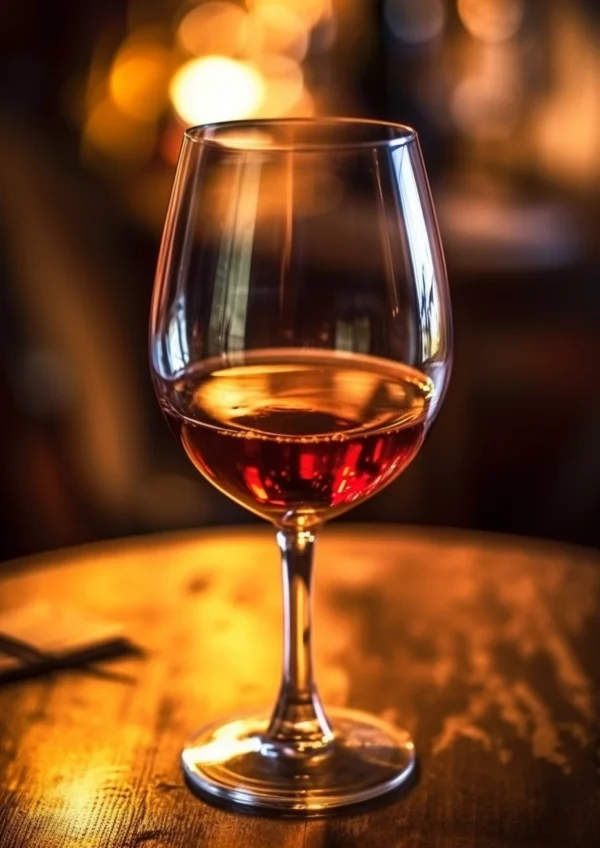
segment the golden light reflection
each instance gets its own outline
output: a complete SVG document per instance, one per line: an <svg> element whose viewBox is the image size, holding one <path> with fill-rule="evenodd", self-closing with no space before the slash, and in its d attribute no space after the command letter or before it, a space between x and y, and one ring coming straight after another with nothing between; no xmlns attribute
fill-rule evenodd
<svg viewBox="0 0 600 848"><path fill-rule="evenodd" d="M142 120L155 120L167 104L167 91L169 72L169 53L163 46L142 41L137 41L132 44L127 44L117 52L110 74L109 87L113 100L126 115Z"/></svg>
<svg viewBox="0 0 600 848"><path fill-rule="evenodd" d="M223 130L212 138L213 143L220 144L228 148L233 148L243 150L253 150L267 149L272 145L273 141L271 134L259 130L255 130L242 132L235 130Z"/></svg>
<svg viewBox="0 0 600 848"><path fill-rule="evenodd" d="M331 170L324 158L322 167L317 167L314 155L312 159L315 167L303 167L299 161L294 170L294 215L311 217L330 213L342 205L344 194L344 185L340 177ZM259 226L255 238L260 244L260 249L268 253L272 248L271 225L285 217L285 193L282 193L282 186L287 178L285 167L286 162L284 157L280 157L262 171L260 182L260 199ZM222 205L226 200L228 193L227 184L218 176L207 188L212 203L216 206ZM253 137L233 134L223 134L222 142L228 147L252 149ZM264 143L258 133L254 138L257 147L268 148L269 136ZM214 236L220 238L221 230L219 226ZM208 222L204 221L201 226L206 229Z"/></svg>
<svg viewBox="0 0 600 848"><path fill-rule="evenodd" d="M180 118L188 125L247 118L256 114L261 106L265 95L265 87L262 75L256 67L250 63L234 60L227 57L214 55L192 60L179 69L170 83L170 94L173 105Z"/></svg>
<svg viewBox="0 0 600 848"><path fill-rule="evenodd" d="M242 756L252 752L258 752L261 746L261 739L257 736L238 739L234 737L217 739L200 747L185 749L182 753L182 758L186 766L193 770L196 765L227 762L234 757Z"/></svg>
<svg viewBox="0 0 600 848"><path fill-rule="evenodd" d="M57 833L66 834L82 848L97 844L97 820L95 813L99 805L108 797L118 791L118 796L124 800L131 798L133 788L128 779L128 767L98 762L103 757L90 755L90 765L73 769L74 779L64 779L58 772L53 782L48 784L51 788L48 799L52 806L52 820Z"/></svg>
<svg viewBox="0 0 600 848"><path fill-rule="evenodd" d="M462 23L473 37L488 42L499 42L508 40L516 35L522 23L524 15L524 0L458 0L458 12Z"/></svg>
<svg viewBox="0 0 600 848"><path fill-rule="evenodd" d="M228 2L208 2L191 9L182 19L177 31L177 40L185 50L197 56L205 54L220 54L232 56L237 55L246 37L246 31L245 27L248 15L241 7Z"/></svg>

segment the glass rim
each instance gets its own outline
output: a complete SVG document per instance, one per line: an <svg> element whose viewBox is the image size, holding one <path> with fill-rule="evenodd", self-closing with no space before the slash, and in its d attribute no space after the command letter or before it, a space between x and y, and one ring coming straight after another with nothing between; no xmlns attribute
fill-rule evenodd
<svg viewBox="0 0 600 848"><path fill-rule="evenodd" d="M417 141L418 133L411 127L404 124L381 120L344 117L303 118L278 118L250 119L220 122L213 122L190 127L184 131L184 139L198 145L218 148L224 151L241 152L314 152L330 150L353 150L398 147ZM373 139L314 141L282 142L278 141L260 142L260 129L309 126L322 127L371 130L375 133ZM247 142L238 133L249 132ZM231 133L233 140L227 141L227 133ZM252 139L250 134L253 130L257 133ZM218 137L222 132L225 137Z"/></svg>

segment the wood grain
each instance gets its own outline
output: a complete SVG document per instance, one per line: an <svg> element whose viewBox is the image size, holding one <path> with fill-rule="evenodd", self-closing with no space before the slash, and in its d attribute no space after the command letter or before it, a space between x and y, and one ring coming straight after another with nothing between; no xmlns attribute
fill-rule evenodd
<svg viewBox="0 0 600 848"><path fill-rule="evenodd" d="M598 747L598 704L600 692L600 556L581 549L483 535L401 532L387 527L355 527L326 529L319 544L316 607L317 668L324 701L370 710L410 728L420 755L420 782L405 795L386 804L329 819L302 821L252 817L206 805L184 787L179 768L179 750L187 733L217 716L273 702L279 681L281 612L277 550L269 529L234 530L115 543L47 555L9 569L0 583L0 609L38 598L64 600L124 622L129 635L146 653L103 665L103 676L90 670L68 672L0 688L0 847L13 848L179 848L195 846L277 848L492 846L586 848L600 843L600 789Z"/></svg>

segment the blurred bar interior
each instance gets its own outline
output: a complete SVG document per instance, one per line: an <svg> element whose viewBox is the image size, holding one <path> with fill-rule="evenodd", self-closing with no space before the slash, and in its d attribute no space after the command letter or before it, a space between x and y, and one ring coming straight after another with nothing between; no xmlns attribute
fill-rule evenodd
<svg viewBox="0 0 600 848"><path fill-rule="evenodd" d="M146 354L147 317L158 244L183 128L192 124L235 118L335 114L382 118L412 124L418 129L431 179L447 256L455 311L456 355L452 387L427 445L408 472L376 498L353 511L346 520L408 522L469 527L562 539L590 545L600 544L600 402L591 391L600 365L599 197L600 155L600 4L595 0L226 0L92 0L54 4L23 0L0 7L0 461L1 559L85 541L153 531L255 520L200 479L166 428L151 389Z"/></svg>

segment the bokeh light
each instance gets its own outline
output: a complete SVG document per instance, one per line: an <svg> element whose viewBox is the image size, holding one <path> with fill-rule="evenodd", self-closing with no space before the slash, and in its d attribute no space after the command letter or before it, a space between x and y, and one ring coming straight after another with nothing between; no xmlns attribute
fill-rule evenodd
<svg viewBox="0 0 600 848"><path fill-rule="evenodd" d="M103 98L91 109L84 128L82 140L82 156L88 161L94 164L107 163L129 167L140 168L147 164L155 147L156 133L154 125L147 122L142 122L123 113L110 98Z"/></svg>
<svg viewBox="0 0 600 848"><path fill-rule="evenodd" d="M280 55L271 55L263 58L258 64L264 81L264 92L262 102L256 113L258 117L267 118L288 115L295 105L301 100L304 90L302 69L298 63L291 59Z"/></svg>
<svg viewBox="0 0 600 848"><path fill-rule="evenodd" d="M535 111L534 133L537 165L551 180L585 190L597 185L600 177L600 160L598 153L600 142L600 55L593 32L575 5L561 16L560 37L555 38L552 69L554 80L553 88Z"/></svg>
<svg viewBox="0 0 600 848"><path fill-rule="evenodd" d="M76 120L81 123L82 155L86 162L110 172L112 164L119 179L130 170L131 184L136 184L143 170L146 174L176 165L183 127L208 123L256 118L312 117L319 112L324 89L318 73L306 80L306 66L317 53L327 53L337 35L337 27L332 0L182 0L161 13L150 15L144 0L129 0L126 34L117 46L112 31L100 38L91 61ZM130 207L136 216L153 225L160 217L138 187L130 194ZM162 182L152 187L164 202ZM424 0L436 4L441 0Z"/></svg>
<svg viewBox="0 0 600 848"><path fill-rule="evenodd" d="M387 26L392 33L399 41L409 44L419 44L433 40L442 33L446 18L446 11L442 0L386 0L384 13Z"/></svg>
<svg viewBox="0 0 600 848"><path fill-rule="evenodd" d="M505 89L493 80L474 76L468 76L457 84L451 98L451 112L455 125L466 135L474 139L486 142L501 141L509 137L516 127L518 116L518 103L515 91L509 87Z"/></svg>
<svg viewBox="0 0 600 848"><path fill-rule="evenodd" d="M277 5L281 6L294 13L309 27L313 27L320 22L320 20L331 15L331 7L330 0L277 0ZM262 6L269 6L273 4L274 0L247 0L247 5L251 11L257 10Z"/></svg>
<svg viewBox="0 0 600 848"><path fill-rule="evenodd" d="M116 54L112 67L109 80L110 94L117 105L126 115L143 120L155 120L164 108L167 102L170 57L168 51L159 44L136 40L131 43L126 43Z"/></svg>
<svg viewBox="0 0 600 848"><path fill-rule="evenodd" d="M177 30L177 40L184 49L194 55L215 54L236 57L242 49L247 36L246 20L249 16L241 7L228 2L208 2L191 9L182 19Z"/></svg>
<svg viewBox="0 0 600 848"><path fill-rule="evenodd" d="M286 115L286 117L301 117L305 118L310 117L314 117L317 113L317 106L314 98L307 89L308 88L304 87L301 97L289 110Z"/></svg>
<svg viewBox="0 0 600 848"><path fill-rule="evenodd" d="M524 15L524 0L458 0L458 12L462 23L472 36L483 41L492 42L499 42L508 40L516 35L521 26Z"/></svg>
<svg viewBox="0 0 600 848"><path fill-rule="evenodd" d="M250 63L231 59L225 56L207 56L189 61L178 70L171 81L170 94L173 105L179 117L186 125L248 118L256 114L260 108L265 96L265 86L262 75L256 67Z"/></svg>
<svg viewBox="0 0 600 848"><path fill-rule="evenodd" d="M244 29L248 52L252 53L261 52L267 54L285 54L299 61L304 59L308 50L309 42L309 33L306 23L296 10L278 2L273 2L259 5L246 17Z"/></svg>

